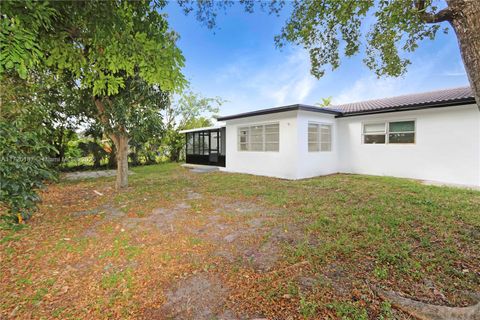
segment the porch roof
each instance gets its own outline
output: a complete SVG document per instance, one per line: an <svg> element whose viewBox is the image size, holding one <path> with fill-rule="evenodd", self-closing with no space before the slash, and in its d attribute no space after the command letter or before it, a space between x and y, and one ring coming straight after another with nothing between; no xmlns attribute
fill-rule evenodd
<svg viewBox="0 0 480 320"><path fill-rule="evenodd" d="M226 126L223 124L219 124L209 127L204 127L191 129L183 130L179 131L179 133L186 133L195 132L204 131L217 130L221 128L223 128Z"/></svg>

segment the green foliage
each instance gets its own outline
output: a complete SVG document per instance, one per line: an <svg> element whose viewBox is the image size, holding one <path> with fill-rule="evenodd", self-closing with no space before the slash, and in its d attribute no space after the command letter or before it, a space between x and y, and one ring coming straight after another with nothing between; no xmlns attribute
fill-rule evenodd
<svg viewBox="0 0 480 320"><path fill-rule="evenodd" d="M36 204L40 199L36 191L42 187L45 180L56 178L49 166L49 161L48 157L54 149L45 141L49 130L41 125L41 120L45 118L47 114L39 102L42 98L41 94L33 100L30 95L30 90L34 90L35 83L27 82L14 77L3 80L1 97L0 132L0 201L6 210L2 210L1 219L8 223L29 218L36 208Z"/></svg>
<svg viewBox="0 0 480 320"><path fill-rule="evenodd" d="M39 2L29 0L2 2L2 28L0 70L0 75L7 69L15 68L21 77L26 77L27 71L32 69L37 64L45 65L56 71L72 73L84 88L89 88L95 96L115 95L126 86L126 78L138 76L149 84L154 84L166 91L176 90L182 86L185 81L180 71L185 61L180 51L176 46L177 35L169 29L165 17L158 11L166 5L165 1L81 1L73 2L67 1Z"/></svg>
<svg viewBox="0 0 480 320"><path fill-rule="evenodd" d="M358 54L362 46L362 42L366 41L365 49L366 53L365 64L379 76L385 75L396 76L404 74L407 66L410 62L407 58L402 58L400 52L413 52L418 46L418 42L426 38L433 39L439 26L426 24L411 0L391 1L382 1L376 2L372 0L362 1L351 0L347 1L326 0L322 1L296 1L293 5L293 13L282 30L281 34L275 39L278 46L282 47L288 42L300 45L309 50L312 65L311 70L312 74L318 78L324 75L324 65L330 65L333 70L339 67L342 54L348 57ZM374 18L366 38L362 34L363 26L370 21L369 13L373 14ZM431 1L427 1L427 6L432 11Z"/></svg>
<svg viewBox="0 0 480 320"><path fill-rule="evenodd" d="M321 102L316 103L317 106L322 107L326 107L330 106L332 101L332 97L331 96L326 98L321 98Z"/></svg>
<svg viewBox="0 0 480 320"><path fill-rule="evenodd" d="M5 71L14 70L23 79L27 79L27 70L39 64L44 55L40 43L38 43L38 37L41 32L51 28L52 20L55 18L56 10L50 6L48 2L28 1L2 1L2 19L0 19L0 77Z"/></svg>
<svg viewBox="0 0 480 320"><path fill-rule="evenodd" d="M180 128L180 130L186 129L187 123L190 123L204 114L217 114L220 106L227 101L219 97L211 98L207 98L191 91L187 91L180 95L178 100L168 108L165 111L164 117L167 124L167 126L176 126Z"/></svg>
<svg viewBox="0 0 480 320"><path fill-rule="evenodd" d="M0 201L7 206L8 210L2 218L11 222L18 221L19 214L24 220L28 219L36 208L36 203L40 200L36 191L43 186L44 180L53 179L54 175L48 165L48 161L46 158L52 149L50 145L46 144L40 132L24 130L16 125L12 125L0 120Z"/></svg>
<svg viewBox="0 0 480 320"><path fill-rule="evenodd" d="M105 109L102 113L109 121L100 123L103 130L106 133L118 132L120 130L124 130L129 133L131 137L134 137L139 140L144 140L156 134L157 130L161 131L162 126L162 118L160 112L163 109L169 104L169 95L157 87L150 85L139 76L125 79L125 87L119 90L115 95L108 97L103 97L102 100Z"/></svg>
<svg viewBox="0 0 480 320"><path fill-rule="evenodd" d="M173 104L164 110L164 117L166 125L166 131L165 138L163 142L163 148L171 161L179 161L181 157L181 152L185 145L185 135L179 133L179 131L188 129L211 126L213 121L203 115L210 116L219 112L219 107L226 101L219 97L211 98L203 97L199 94L189 91L187 91Z"/></svg>
<svg viewBox="0 0 480 320"><path fill-rule="evenodd" d="M46 110L46 115L42 121L43 125L48 129L47 142L56 149L50 156L55 159L54 164L61 165L66 156L76 156L80 151L75 144L69 143L78 139L76 129L90 121L92 117L91 112L92 103L87 94L86 90L82 90L71 76L67 74L59 76L46 71L38 74L38 81L43 85L31 94L38 96L40 93L42 97L39 102L44 110Z"/></svg>
<svg viewBox="0 0 480 320"><path fill-rule="evenodd" d="M382 267L376 266L373 271L374 274L377 279L384 280L388 278L388 270L386 267Z"/></svg>
<svg viewBox="0 0 480 320"><path fill-rule="evenodd" d="M107 154L107 153L102 147L98 141L89 139L89 140L80 141L78 144L78 149L82 150L82 154L75 154L71 155L74 157L78 157L82 155L84 156L93 155L93 162L94 160L93 166L96 168L100 167L102 158L108 155Z"/></svg>
<svg viewBox="0 0 480 320"><path fill-rule="evenodd" d="M1 113L0 118L2 133L1 149L2 157L2 203L7 208L5 217L10 221L19 220L19 215L24 219L28 219L35 209L35 205L40 199L37 192L45 180L53 179L54 175L53 167L60 164L66 154L75 151L69 147L69 140L77 138L74 130L84 119L84 115L79 112L85 108L84 92L77 87L74 80L68 75L60 76L39 68L31 71L26 79L22 79L12 70L6 71L1 78L2 85L1 96Z"/></svg>
<svg viewBox="0 0 480 320"><path fill-rule="evenodd" d="M105 110L104 115L108 118L108 122L102 123L102 128L106 134L110 134L122 131L128 133L131 150L130 156L133 163L140 164L140 157L144 157L146 162L155 162L156 156L161 139L165 133L163 118L161 112L170 104L169 93L162 91L157 87L150 85L144 80L138 77L126 78L125 88L119 90L117 94L113 96L103 98Z"/></svg>
<svg viewBox="0 0 480 320"><path fill-rule="evenodd" d="M395 319L391 304L387 301L382 301L380 308L381 306L380 314L378 318L380 320L388 320Z"/></svg>

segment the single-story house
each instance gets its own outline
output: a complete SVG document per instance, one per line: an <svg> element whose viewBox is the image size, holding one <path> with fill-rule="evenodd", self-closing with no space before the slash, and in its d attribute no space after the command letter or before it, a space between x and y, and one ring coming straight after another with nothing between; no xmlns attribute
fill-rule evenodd
<svg viewBox="0 0 480 320"><path fill-rule="evenodd" d="M430 92L324 107L297 104L220 117L216 126L183 131L186 135L186 163L217 166L226 171L269 176L288 179L300 179L336 173L349 173L401 177L480 187L480 111L469 86Z"/></svg>

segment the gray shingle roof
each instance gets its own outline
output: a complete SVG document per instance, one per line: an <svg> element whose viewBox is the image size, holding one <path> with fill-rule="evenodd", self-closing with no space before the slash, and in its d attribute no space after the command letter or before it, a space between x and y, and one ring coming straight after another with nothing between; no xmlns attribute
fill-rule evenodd
<svg viewBox="0 0 480 320"><path fill-rule="evenodd" d="M365 113L371 111L394 109L396 110L409 109L412 107L418 107L427 105L432 106L449 104L447 103L466 102L472 100L472 104L474 101L474 96L470 87L462 87L458 88L453 88L421 93L404 95L380 99L368 100L366 101L337 105L332 108L339 110L344 114L355 113Z"/></svg>

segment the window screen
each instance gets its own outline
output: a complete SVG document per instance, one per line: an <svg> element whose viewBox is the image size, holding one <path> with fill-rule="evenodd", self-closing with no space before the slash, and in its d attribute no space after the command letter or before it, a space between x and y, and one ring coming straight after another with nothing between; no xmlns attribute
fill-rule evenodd
<svg viewBox="0 0 480 320"><path fill-rule="evenodd" d="M308 152L328 151L332 150L332 125L323 124L309 123L308 126Z"/></svg>
<svg viewBox="0 0 480 320"><path fill-rule="evenodd" d="M238 151L279 151L279 124L277 123L275 124L257 125L245 127L240 127L238 130Z"/></svg>
<svg viewBox="0 0 480 320"><path fill-rule="evenodd" d="M188 133L187 136L187 146L186 151L187 149L187 154L193 154L193 133Z"/></svg>

